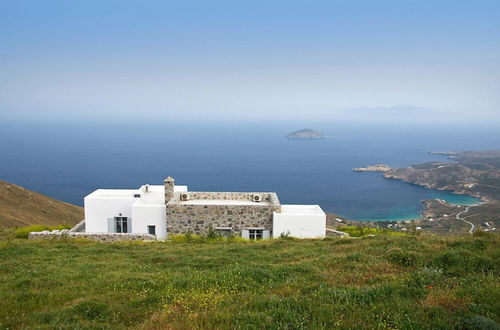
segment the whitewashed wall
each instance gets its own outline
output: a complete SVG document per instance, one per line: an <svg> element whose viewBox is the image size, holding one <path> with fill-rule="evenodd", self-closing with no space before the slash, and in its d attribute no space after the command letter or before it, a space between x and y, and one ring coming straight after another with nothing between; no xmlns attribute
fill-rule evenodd
<svg viewBox="0 0 500 330"><path fill-rule="evenodd" d="M132 218L132 205L136 200L131 193L131 197L120 196L116 198L110 198L108 197L104 198L94 197L90 195L84 198L85 226L85 231L98 233L103 232L108 232L108 224L107 219L119 216L120 212L124 218L125 217Z"/></svg>
<svg viewBox="0 0 500 330"><path fill-rule="evenodd" d="M137 201L132 207L132 229L133 233L141 233L148 234L148 226L152 225L156 226L156 233L157 239L164 239L167 237L166 228L166 208L164 204L162 206L161 204L155 205L143 204Z"/></svg>
<svg viewBox="0 0 500 330"><path fill-rule="evenodd" d="M282 233L299 238L321 238L325 237L326 225L326 215L318 206L312 205L291 205L287 210L287 205L282 205L282 209L281 213L273 213L273 237L278 238Z"/></svg>

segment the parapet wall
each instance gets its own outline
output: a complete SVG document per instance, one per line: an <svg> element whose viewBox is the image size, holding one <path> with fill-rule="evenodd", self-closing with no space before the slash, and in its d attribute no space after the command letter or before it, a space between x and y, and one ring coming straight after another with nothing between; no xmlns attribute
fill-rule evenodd
<svg viewBox="0 0 500 330"><path fill-rule="evenodd" d="M30 239L51 239L74 238L80 238L93 240L103 242L130 241L153 241L157 239L154 235L146 234L115 233L93 233L75 232L71 232L66 229L61 230L47 231L35 232L31 232L28 237Z"/></svg>
<svg viewBox="0 0 500 330"><path fill-rule="evenodd" d="M266 202L273 204L279 204L279 201L275 193L249 192L184 192L175 195L178 195L173 199L178 201L181 194L187 196L187 200L238 200L253 201L254 196L259 196L261 201Z"/></svg>

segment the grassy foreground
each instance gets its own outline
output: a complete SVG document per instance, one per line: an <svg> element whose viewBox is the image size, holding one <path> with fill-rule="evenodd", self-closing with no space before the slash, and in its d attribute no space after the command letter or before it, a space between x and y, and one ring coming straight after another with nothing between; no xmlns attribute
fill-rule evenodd
<svg viewBox="0 0 500 330"><path fill-rule="evenodd" d="M284 239L251 243L247 242L189 243L119 243L111 244L76 241L31 241L5 237L0 240L0 328L173 328L402 328L455 328L474 329L475 325L493 326L500 321L500 236L480 234L475 236L452 237L440 236L381 236L356 239L294 240Z"/></svg>

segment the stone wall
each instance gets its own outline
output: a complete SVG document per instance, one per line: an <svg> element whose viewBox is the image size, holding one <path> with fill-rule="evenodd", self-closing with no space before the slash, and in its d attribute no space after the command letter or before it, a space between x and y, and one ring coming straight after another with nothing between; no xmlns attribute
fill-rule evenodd
<svg viewBox="0 0 500 330"><path fill-rule="evenodd" d="M175 197L179 197L181 194L187 196L187 201L194 200L201 200L199 199L208 200L242 200L253 201L254 196L259 196L261 201L273 204L279 204L279 201L275 193L249 192L182 192Z"/></svg>
<svg viewBox="0 0 500 330"><path fill-rule="evenodd" d="M67 229L62 230L45 231L37 232L31 232L28 237L30 239L50 239L73 238L81 238L104 242L129 241L153 241L157 239L154 235L146 234L113 233L93 233L75 232L71 232Z"/></svg>
<svg viewBox="0 0 500 330"><path fill-rule="evenodd" d="M206 234L211 226L213 229L222 228L227 228L235 235L240 235L243 229L254 228L261 228L272 231L273 216L273 212L280 212L281 206L275 193L245 193L223 192L188 192L180 194L187 194L187 201L181 202L179 192L167 203L166 211L167 213L167 234L180 234L190 231L196 234ZM254 195L259 195L263 201L246 205L218 204L190 204L189 201L196 200L246 200L251 201Z"/></svg>

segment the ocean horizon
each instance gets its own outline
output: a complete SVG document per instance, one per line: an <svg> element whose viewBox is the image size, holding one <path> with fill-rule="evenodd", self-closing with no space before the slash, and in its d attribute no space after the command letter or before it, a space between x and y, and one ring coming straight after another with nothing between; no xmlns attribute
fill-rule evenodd
<svg viewBox="0 0 500 330"><path fill-rule="evenodd" d="M455 204L470 205L478 202L476 198L426 188L382 177L380 173L355 173L351 168L383 163L395 168L423 162L448 160L445 156L431 155L428 151L498 149L500 137L495 127L429 127L421 125L375 125L327 123L267 123L263 124L243 123L196 124L190 123L138 123L134 124L82 123L19 123L14 121L0 123L0 150L2 157L0 164L0 179L13 183L69 203L83 206L83 197L98 188L135 188L143 184L162 184L165 177L173 176L178 184L187 185L192 191L276 191L282 204L319 204L324 210L344 217L363 221L402 220L417 218L423 209L422 200L439 198ZM328 136L320 140L287 140L284 135L301 128L315 128Z"/></svg>

